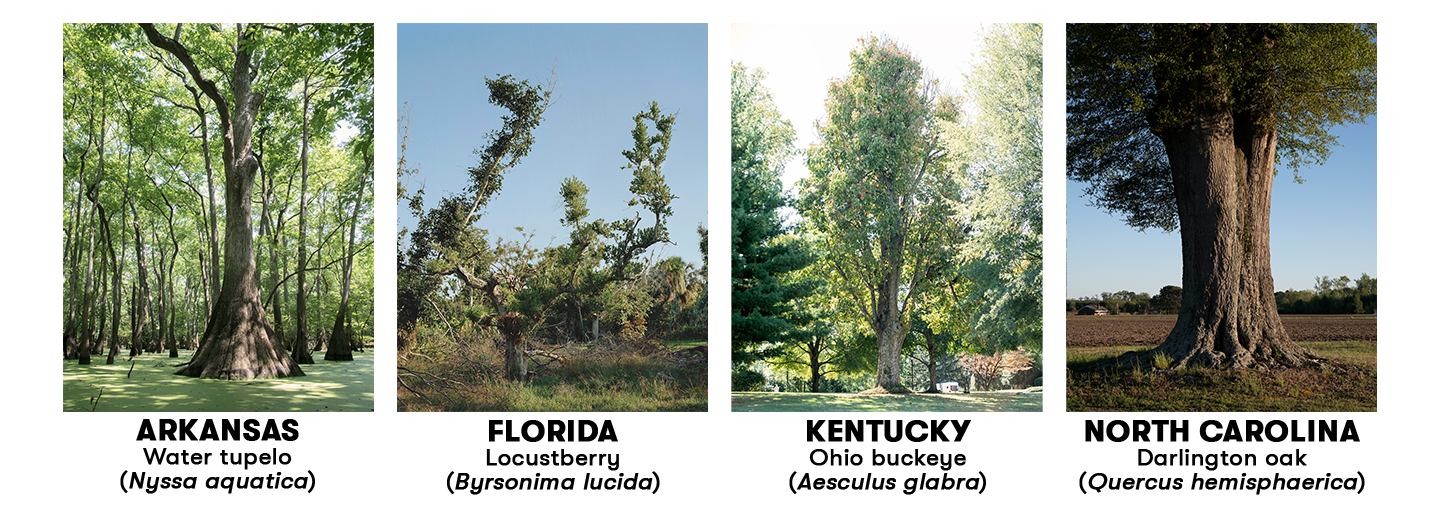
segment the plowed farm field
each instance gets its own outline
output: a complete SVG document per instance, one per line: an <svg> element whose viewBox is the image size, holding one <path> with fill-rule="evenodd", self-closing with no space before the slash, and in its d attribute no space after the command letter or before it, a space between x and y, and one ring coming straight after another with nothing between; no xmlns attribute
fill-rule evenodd
<svg viewBox="0 0 1440 520"><path fill-rule="evenodd" d="M1176 316L1072 316L1066 318L1066 335L1067 349L1128 345L1145 346L1159 345L1167 336L1175 324ZM1377 318L1373 315L1282 315L1282 321L1291 340L1299 342L1377 341Z"/></svg>

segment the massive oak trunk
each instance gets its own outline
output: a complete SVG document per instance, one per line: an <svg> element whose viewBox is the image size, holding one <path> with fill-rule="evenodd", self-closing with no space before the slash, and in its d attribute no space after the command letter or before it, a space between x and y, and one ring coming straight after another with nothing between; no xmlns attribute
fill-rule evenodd
<svg viewBox="0 0 1440 520"><path fill-rule="evenodd" d="M1159 107L1189 116L1183 122L1153 125L1165 146L1171 170L1181 230L1184 290L1178 319L1169 337L1151 353L1164 353L1176 367L1250 367L1315 365L1321 358L1289 340L1277 312L1270 261L1269 232L1270 207L1277 140L1274 105L1264 72L1255 74L1247 89L1231 90L1219 59L1219 47L1213 30L1200 29L1191 35L1191 63L1179 65L1185 70L1168 71L1157 67L1156 83L1172 85L1161 90ZM1269 50L1264 36L1257 37L1256 53Z"/></svg>
<svg viewBox="0 0 1440 520"><path fill-rule="evenodd" d="M298 376L304 375L299 366L289 357L273 334L262 306L256 271L251 219L251 197L258 161L251 148L253 124L265 97L263 93L252 91L251 85L254 78L249 49L249 35L245 27L237 27L234 61L230 82L234 103L232 107L211 80L205 79L183 45L158 33L151 24L141 24L151 43L175 56L185 67L197 84L216 105L223 133L223 157L226 211L223 279L198 350L189 364L176 373L181 375L231 379Z"/></svg>

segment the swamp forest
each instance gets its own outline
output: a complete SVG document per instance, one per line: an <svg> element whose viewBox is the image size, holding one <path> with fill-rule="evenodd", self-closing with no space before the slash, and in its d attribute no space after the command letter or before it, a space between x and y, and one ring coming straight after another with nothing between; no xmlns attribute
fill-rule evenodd
<svg viewBox="0 0 1440 520"><path fill-rule="evenodd" d="M369 411L373 409L374 282L373 217L373 27L367 24L73 24L64 26L63 155L63 308L64 410L69 411Z"/></svg>

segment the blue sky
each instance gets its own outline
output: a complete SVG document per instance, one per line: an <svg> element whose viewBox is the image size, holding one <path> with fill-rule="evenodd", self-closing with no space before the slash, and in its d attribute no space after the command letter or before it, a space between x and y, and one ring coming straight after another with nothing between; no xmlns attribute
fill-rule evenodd
<svg viewBox="0 0 1440 520"><path fill-rule="evenodd" d="M1339 140L1324 165L1312 165L1298 172L1304 184L1294 182L1294 169L1282 166L1274 184L1271 221L1272 270L1277 291L1313 288L1317 276L1358 278L1363 272L1377 278L1377 123L1374 115L1365 123L1331 129ZM1152 228L1143 233L1126 225L1121 218L1092 207L1083 194L1084 184L1066 181L1066 298L1075 298L1125 290L1155 294L1165 285L1181 285L1181 252L1179 231L1169 234Z"/></svg>
<svg viewBox="0 0 1440 520"><path fill-rule="evenodd" d="M656 100L665 114L678 113L670 148L663 170L675 199L668 225L673 244L652 247L658 258L680 256L698 267L701 261L695 227L704 222L710 228L707 213L707 34L706 25L520 24L400 24L397 31L397 104L409 104L411 118L406 159L410 168L419 168L428 209L445 194L459 192L464 186L466 169L476 163L474 150L488 144L484 134L500 127L505 111L488 103L484 78L506 74L544 84L554 66L560 95L535 133L536 141L529 155L505 176L503 187L479 221L479 226L511 240L522 237L515 227L535 232L534 247L567 242L569 231L558 223L564 214L559 192L561 180L575 175L589 187L590 218L631 219L640 207L628 208L631 173L621 152L633 147L634 116ZM398 208L400 226L414 227L407 207ZM647 212L643 226L653 223Z"/></svg>

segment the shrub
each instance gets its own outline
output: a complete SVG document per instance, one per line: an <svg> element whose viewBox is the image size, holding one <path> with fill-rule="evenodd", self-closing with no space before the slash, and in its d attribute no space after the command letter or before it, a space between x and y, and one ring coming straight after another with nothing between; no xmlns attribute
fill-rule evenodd
<svg viewBox="0 0 1440 520"><path fill-rule="evenodd" d="M765 382L765 378L763 374L748 368L740 368L732 370L732 391L748 392L759 391L763 389Z"/></svg>

